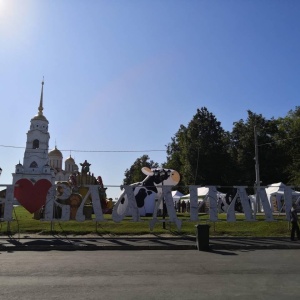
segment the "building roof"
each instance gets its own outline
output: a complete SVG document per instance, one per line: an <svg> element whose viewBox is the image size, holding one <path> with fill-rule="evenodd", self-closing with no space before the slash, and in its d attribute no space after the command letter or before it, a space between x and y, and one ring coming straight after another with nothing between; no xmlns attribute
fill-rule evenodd
<svg viewBox="0 0 300 300"><path fill-rule="evenodd" d="M56 146L55 145L55 149L51 150L48 154L49 157L54 156L58 156L62 158L63 156L61 152L61 151L58 150Z"/></svg>
<svg viewBox="0 0 300 300"><path fill-rule="evenodd" d="M66 161L67 162L75 163L75 161L71 156L67 158Z"/></svg>
<svg viewBox="0 0 300 300"><path fill-rule="evenodd" d="M42 115L39 114L35 116L31 119L34 120L38 120L47 121L48 123L48 121L45 116L41 114Z"/></svg>

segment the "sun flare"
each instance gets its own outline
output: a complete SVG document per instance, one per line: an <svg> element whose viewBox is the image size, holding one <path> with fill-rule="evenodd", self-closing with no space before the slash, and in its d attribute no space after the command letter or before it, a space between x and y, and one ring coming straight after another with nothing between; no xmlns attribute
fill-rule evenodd
<svg viewBox="0 0 300 300"><path fill-rule="evenodd" d="M5 7L5 1L4 0L0 0L0 14L2 14Z"/></svg>
<svg viewBox="0 0 300 300"><path fill-rule="evenodd" d="M28 1L4 0L0 0L0 38L5 39L6 43L8 40L11 44L15 42L17 43L21 40L26 36L26 40L29 40L29 36L32 30L34 23L34 15L33 2ZM10 45L15 46L16 45Z"/></svg>

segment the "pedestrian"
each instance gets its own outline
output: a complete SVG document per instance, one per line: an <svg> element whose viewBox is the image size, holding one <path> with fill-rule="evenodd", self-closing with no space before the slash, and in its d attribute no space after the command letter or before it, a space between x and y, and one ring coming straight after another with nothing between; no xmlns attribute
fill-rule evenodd
<svg viewBox="0 0 300 300"><path fill-rule="evenodd" d="M186 211L186 203L183 199L181 206L182 204L182 213L185 213Z"/></svg>
<svg viewBox="0 0 300 300"><path fill-rule="evenodd" d="M294 241L295 241L295 232L296 232L298 240L300 240L300 232L298 223L297 206L294 202L290 211L290 220L292 224L291 235L291 240Z"/></svg>
<svg viewBox="0 0 300 300"><path fill-rule="evenodd" d="M179 198L178 205L178 211L180 214L181 210L181 200Z"/></svg>

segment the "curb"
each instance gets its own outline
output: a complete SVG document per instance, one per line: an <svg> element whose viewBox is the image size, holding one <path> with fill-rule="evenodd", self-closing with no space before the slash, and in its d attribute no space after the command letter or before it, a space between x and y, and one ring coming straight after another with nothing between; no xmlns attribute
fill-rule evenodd
<svg viewBox="0 0 300 300"><path fill-rule="evenodd" d="M233 245L211 245L209 246L213 249L211 250L291 250L300 249L300 244L298 245L261 245L263 246L255 245L243 245L239 246Z"/></svg>
<svg viewBox="0 0 300 300"><path fill-rule="evenodd" d="M13 238L6 238L0 239L0 251L50 251L54 250L61 251L82 251L121 250L130 251L134 250L138 251L143 250L188 250L211 251L226 250L230 251L243 250L281 250L300 249L300 241L292 242L287 238L245 238L221 237L211 238L208 246L201 248L202 245L193 237L178 238L170 237L117 237L113 238L109 237L105 238L89 237L90 238L80 237L53 237L48 236L43 238L31 237L21 238L17 239Z"/></svg>
<svg viewBox="0 0 300 300"><path fill-rule="evenodd" d="M170 245L166 246L160 245L124 245L120 246L104 245L90 245L86 246L74 245L29 245L7 246L0 246L0 252L7 251L68 251L98 251L109 250L107 251L116 250L130 251L134 250L138 251L145 250L198 250L196 245ZM208 251L226 250L230 251L243 250L291 250L300 249L300 244L294 245L261 245L263 246L255 245L226 245L210 244L209 249L207 250L199 250L200 251Z"/></svg>
<svg viewBox="0 0 300 300"><path fill-rule="evenodd" d="M71 245L73 246L55 245L46 245L48 246L40 245L31 246L27 245L20 245L18 246L6 246L8 247L2 246L0 248L0 252L7 251L51 251L55 250L60 251L91 251L110 250L108 251L115 250L134 250L138 251L143 250L197 250L196 245L174 245L170 246L138 245L134 245L112 246L99 246L95 245L83 246Z"/></svg>

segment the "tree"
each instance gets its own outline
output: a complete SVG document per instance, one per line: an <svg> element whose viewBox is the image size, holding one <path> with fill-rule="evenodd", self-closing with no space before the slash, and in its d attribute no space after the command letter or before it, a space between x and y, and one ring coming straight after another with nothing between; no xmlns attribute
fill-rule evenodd
<svg viewBox="0 0 300 300"><path fill-rule="evenodd" d="M221 126L221 124L212 113L207 110L208 109L204 107L198 110L189 124L187 132L187 145L184 159L188 167L185 175L190 184L211 185L222 185L227 184L228 178L227 173L229 169L230 157L228 153L229 142L228 135Z"/></svg>
<svg viewBox="0 0 300 300"><path fill-rule="evenodd" d="M286 180L286 174L283 170L286 159L284 153L276 142L279 132L278 125L278 121L272 118L271 120L267 120L260 114L256 114L248 110L248 117L246 121L242 120L234 123L234 127L231 134L231 152L232 158L235 162L236 166L235 182L237 184L253 186L256 180L255 167L255 153L254 130L255 125L257 130L258 152L260 179L264 185Z"/></svg>
<svg viewBox="0 0 300 300"><path fill-rule="evenodd" d="M172 168L177 168L182 177L182 184L187 185L219 185L226 184L231 176L227 176L230 172L230 156L228 152L229 146L229 134L225 132L213 114L208 111L206 107L197 110L197 112L189 123L187 127L181 125L179 130L172 139L171 143L167 145L167 159L166 166Z"/></svg>
<svg viewBox="0 0 300 300"><path fill-rule="evenodd" d="M154 168L158 168L159 164L154 162L150 159L148 155L142 155L141 157L136 159L132 166L128 169L126 169L124 174L125 178L124 177L123 184L125 185L129 185L136 182L142 182L145 177L141 170L143 167Z"/></svg>
<svg viewBox="0 0 300 300"><path fill-rule="evenodd" d="M290 110L287 115L287 116L278 120L279 125L278 144L282 151L285 155L285 165L284 172L288 174L287 183L296 186L300 187L300 151L299 153L300 145L300 106L296 106L295 110Z"/></svg>
<svg viewBox="0 0 300 300"><path fill-rule="evenodd" d="M181 125L175 136L171 138L171 142L166 146L167 150L166 149L167 155L167 162L163 164L164 169L165 168L170 168L175 170L181 173L183 166L181 159L182 146L184 138L185 137L187 128L185 126Z"/></svg>

